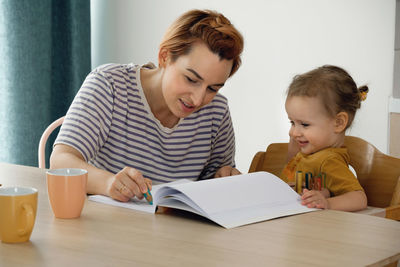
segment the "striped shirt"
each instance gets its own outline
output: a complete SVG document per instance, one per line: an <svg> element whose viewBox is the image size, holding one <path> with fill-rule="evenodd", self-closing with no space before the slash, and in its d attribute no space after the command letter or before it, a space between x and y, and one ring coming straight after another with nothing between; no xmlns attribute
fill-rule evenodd
<svg viewBox="0 0 400 267"><path fill-rule="evenodd" d="M97 68L88 75L70 107L55 143L68 145L78 150L88 163L116 174L126 166L135 168L156 184L184 178L195 180L211 178L220 167L228 165L234 166L235 143L233 127L226 98L220 94L216 95L212 101L201 109L182 119L172 128L164 127L151 111L144 94L140 81L140 67L132 64L107 64Z"/></svg>

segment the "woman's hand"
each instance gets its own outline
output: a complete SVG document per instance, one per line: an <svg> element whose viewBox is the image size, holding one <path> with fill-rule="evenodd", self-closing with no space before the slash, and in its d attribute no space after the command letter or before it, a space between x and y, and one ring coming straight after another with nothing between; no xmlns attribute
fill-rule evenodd
<svg viewBox="0 0 400 267"><path fill-rule="evenodd" d="M152 183L150 179L144 178L140 172L134 168L126 167L116 174L98 168L87 163L80 152L74 148L67 145L59 144L53 148L50 160L50 167L54 169L57 168L77 168L86 169L88 173L87 193L92 194L100 194L109 196L117 200L125 202L134 197L141 199L143 198L143 193L145 193L152 188Z"/></svg>
<svg viewBox="0 0 400 267"><path fill-rule="evenodd" d="M114 199L124 202L128 201L135 196L139 199L143 199L143 193L147 193L152 188L152 184L151 180L143 177L141 173L137 169L126 167L116 174L110 177L108 183L108 187L107 191L108 195Z"/></svg>
<svg viewBox="0 0 400 267"><path fill-rule="evenodd" d="M223 177L237 175L241 174L241 172L235 168L231 166L224 166L217 170L217 172L215 174L214 178L218 178Z"/></svg>
<svg viewBox="0 0 400 267"><path fill-rule="evenodd" d="M312 190L304 189L301 198L302 201L301 204L306 206L309 208L311 208L330 209L328 200L324 196L323 192L316 190Z"/></svg>

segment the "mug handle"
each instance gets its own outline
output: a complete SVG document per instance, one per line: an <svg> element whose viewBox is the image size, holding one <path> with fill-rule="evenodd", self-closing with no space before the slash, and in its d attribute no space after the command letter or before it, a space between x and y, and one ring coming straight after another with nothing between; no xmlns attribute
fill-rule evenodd
<svg viewBox="0 0 400 267"><path fill-rule="evenodd" d="M21 236L26 234L33 228L34 220L33 208L32 207L30 204L24 203L22 206L26 213L26 225L24 229L20 229L18 230L18 234Z"/></svg>

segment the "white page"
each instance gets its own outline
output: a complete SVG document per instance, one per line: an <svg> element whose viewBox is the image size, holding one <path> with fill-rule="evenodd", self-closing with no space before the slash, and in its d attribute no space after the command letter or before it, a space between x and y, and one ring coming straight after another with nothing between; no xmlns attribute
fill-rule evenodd
<svg viewBox="0 0 400 267"><path fill-rule="evenodd" d="M170 205L173 203L180 202L181 204L177 207L175 208L181 208L183 204L184 205L188 206L191 210L195 210L196 212L195 213L205 216L207 216L207 213L203 210L194 202L187 196L179 191L175 189L171 189L169 186L163 187L163 190L166 189L166 194L162 194L168 197L162 197L161 193L159 196L160 198L158 202L158 205L163 206L169 205L169 207L174 207Z"/></svg>
<svg viewBox="0 0 400 267"><path fill-rule="evenodd" d="M214 221L226 228L231 228L244 225L276 218L318 210L319 209L312 209L302 205L298 202L293 203L280 203L279 205L275 205L271 206L268 202L261 205L247 209L230 210L226 212L219 212L219 213L210 215L210 218Z"/></svg>
<svg viewBox="0 0 400 267"><path fill-rule="evenodd" d="M89 200L99 201L108 204L147 212L154 213L157 205L171 207L190 211L201 215L210 219L224 227L229 228L284 216L313 211L318 209L311 209L301 205L300 196L287 184L278 177L272 174L265 172L253 173L194 182L186 179L180 180L170 183L157 185L153 186L152 192L154 205L150 205L144 200L133 199L129 202L120 202L104 196L90 196Z"/></svg>
<svg viewBox="0 0 400 267"><path fill-rule="evenodd" d="M300 196L287 184L279 178L272 174L265 172L252 173L215 179L203 180L188 184L182 184L174 185L173 187L188 196L204 210L209 214L212 214L233 209L245 208L251 206L255 206L267 201L271 203L290 200L291 201L300 200Z"/></svg>
<svg viewBox="0 0 400 267"><path fill-rule="evenodd" d="M106 196L102 195L92 195L88 197L88 201L89 200L106 204L121 207L133 209L145 212L151 213L155 213L156 206L155 205L151 205L144 199L140 200L136 198L129 200L131 201L125 202L121 202Z"/></svg>
<svg viewBox="0 0 400 267"><path fill-rule="evenodd" d="M179 200L172 198L167 198L162 201L163 202L161 206L166 207L183 210L187 211L203 216L208 217L203 214L205 213L199 212L199 211L184 203Z"/></svg>
<svg viewBox="0 0 400 267"><path fill-rule="evenodd" d="M191 180L186 179L182 179L170 183L160 184L152 186L151 193L153 197L153 205L150 205L144 198L140 200L141 199L134 198L127 202L122 202L103 195L90 195L87 200L89 200L106 204L121 207L137 210L150 213L155 213L156 208L158 200L155 197L158 190L164 186L192 182Z"/></svg>
<svg viewBox="0 0 400 267"><path fill-rule="evenodd" d="M300 196L287 184L279 178L272 174L265 172L257 172L248 174L201 181L189 184L180 184L173 187L192 199L200 208L206 212L205 216L227 228L235 227L241 225L269 219L288 215L312 211L317 209L311 209L301 205Z"/></svg>

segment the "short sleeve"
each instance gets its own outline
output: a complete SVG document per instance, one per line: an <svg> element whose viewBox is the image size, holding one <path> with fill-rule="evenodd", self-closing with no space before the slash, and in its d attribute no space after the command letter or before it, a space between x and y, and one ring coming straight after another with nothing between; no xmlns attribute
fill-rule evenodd
<svg viewBox="0 0 400 267"><path fill-rule="evenodd" d="M364 191L357 179L352 172L348 167L347 163L340 155L336 154L327 158L327 159L322 162L321 168L321 172L325 172L327 176L326 179L326 185L329 190L333 196L337 196L348 192L355 191Z"/></svg>
<svg viewBox="0 0 400 267"><path fill-rule="evenodd" d="M68 111L54 145L61 144L66 144L76 149L82 154L86 161L90 161L95 155L102 146L107 138L112 119L113 105L113 97L112 82L104 73L95 70L88 75L74 99Z"/></svg>
<svg viewBox="0 0 400 267"><path fill-rule="evenodd" d="M210 159L200 176L200 179L206 179L214 177L215 174L218 169L224 166L230 166L235 167L235 138L233 126L228 106L227 105L221 121L215 136L212 142L212 149Z"/></svg>

